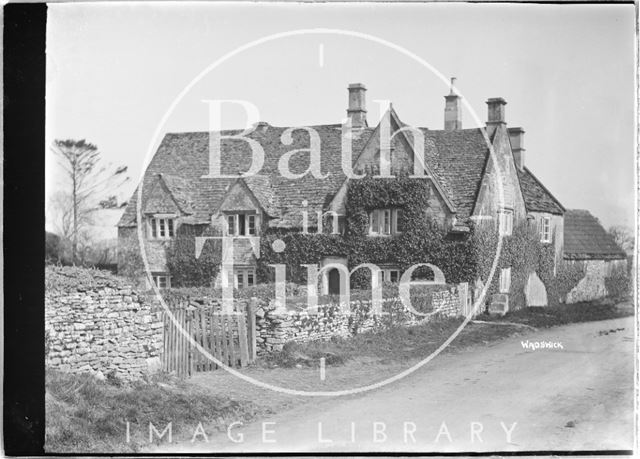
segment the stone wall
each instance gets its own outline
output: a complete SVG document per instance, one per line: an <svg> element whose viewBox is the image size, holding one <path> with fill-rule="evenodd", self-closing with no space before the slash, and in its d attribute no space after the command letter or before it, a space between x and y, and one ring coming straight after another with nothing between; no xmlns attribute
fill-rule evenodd
<svg viewBox="0 0 640 459"><path fill-rule="evenodd" d="M413 326L436 318L461 316L462 312L461 299L457 286L432 293L430 313L426 315L416 314L406 308L399 298L383 299L383 314L374 314L371 301L350 301L349 312L344 312L339 304L331 304L318 307L317 313L310 313L306 311L290 310L283 312L276 311L275 303L258 300L256 310L256 331L258 352L263 354L267 352L280 351L286 342L305 342L330 339L335 336L346 337L369 331L379 331L394 326Z"/></svg>
<svg viewBox="0 0 640 459"><path fill-rule="evenodd" d="M111 373L123 380L132 380L159 369L162 349L163 327L161 312L156 302L139 295L121 280L105 272L76 268L46 268L45 302L46 366L70 372L90 372L101 378Z"/></svg>

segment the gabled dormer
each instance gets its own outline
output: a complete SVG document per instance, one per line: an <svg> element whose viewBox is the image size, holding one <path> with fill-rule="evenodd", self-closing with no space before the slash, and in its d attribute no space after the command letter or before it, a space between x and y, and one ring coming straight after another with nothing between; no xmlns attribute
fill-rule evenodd
<svg viewBox="0 0 640 459"><path fill-rule="evenodd" d="M224 234L236 236L259 236L262 228L270 219L275 218L279 215L276 196L271 187L271 183L268 177L258 175L246 178L239 178L230 185L224 195L218 208L212 216L212 222L217 221L223 229Z"/></svg>
<svg viewBox="0 0 640 459"><path fill-rule="evenodd" d="M146 235L148 240L155 240L160 241L172 239L176 233L180 218L191 214L188 196L182 196L184 190L181 190L179 184L175 183L181 179L157 174L149 186L149 190L143 203L142 212L146 227Z"/></svg>
<svg viewBox="0 0 640 459"><path fill-rule="evenodd" d="M354 161L353 169L357 175L366 175L382 179L386 176L413 175L421 175L414 180L428 180L433 186L429 204L425 209L425 217L433 217L444 226L448 226L452 221L456 212L455 207L446 192L441 179L429 163L429 158L437 155L436 147L432 139L425 135L426 128L414 128L402 122L391 104ZM370 234L374 236L401 233L401 209L370 209ZM329 210L341 215L346 213L346 199L349 180L359 179L346 179L328 206ZM384 135L385 129L388 135Z"/></svg>

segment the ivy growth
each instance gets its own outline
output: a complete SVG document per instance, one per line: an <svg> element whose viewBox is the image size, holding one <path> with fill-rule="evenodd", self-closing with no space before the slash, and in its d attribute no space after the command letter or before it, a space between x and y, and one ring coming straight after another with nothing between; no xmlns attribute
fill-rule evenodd
<svg viewBox="0 0 640 459"><path fill-rule="evenodd" d="M172 287L187 287L212 286L220 268L221 258L221 241L209 240L204 244L200 257L195 258L195 238L199 236L214 236L219 233L209 225L187 225L183 224L178 227L175 237L166 251L167 266L172 279Z"/></svg>
<svg viewBox="0 0 640 459"><path fill-rule="evenodd" d="M366 178L348 183L346 206L346 230L344 235L305 233L292 229L262 228L260 254L257 264L257 278L259 282L272 283L276 272L270 264L285 264L287 282L304 285L307 281L305 264L317 264L322 258L330 256L346 256L350 270L363 263L394 266L403 271L418 263L430 263L439 267L449 283L486 281L496 254L498 238L493 224L472 225L468 236L455 240L451 239L441 224L426 214L434 199L431 181L400 176L392 179ZM536 272L547 288L549 305L562 301L584 275L584 267L556 262L554 244L542 244L536 231L526 221L513 228L512 235L504 237L501 254L486 298L498 292L500 269L511 267L510 307L514 309L525 306L525 289L529 274ZM181 225L173 242L167 252L167 262L174 286L183 287L210 285L218 271L221 257L219 243L207 242L199 259L195 259L195 236L213 235L220 231L206 225L199 226ZM391 236L368 236L370 210L384 208L402 209L402 233ZM371 275L369 269L360 269L351 276L351 286L355 289L369 289ZM286 249L280 253L273 251L272 244L277 238L286 242Z"/></svg>
<svg viewBox="0 0 640 459"><path fill-rule="evenodd" d="M278 230L270 232L261 238L261 256L258 262L258 279L263 282L274 281L274 271L270 264L285 264L289 281L306 285L306 268L300 265L317 263L323 257L348 255L349 270L363 263L374 263L378 265L393 265L404 271L416 263L430 263L440 267L449 283L467 281L476 273L473 248L468 240L460 241L449 240L445 231L439 224L425 214L431 194L431 183L427 180L411 179L407 177L399 177L392 179L379 179L367 178L349 183L347 194L347 221L345 236L326 234L305 234L298 232ZM383 208L402 209L403 233L394 236L372 237L368 235L370 210ZM361 269L352 274L352 288L369 288L371 274L368 269ZM281 253L275 253L270 246L278 238L286 242L286 250Z"/></svg>

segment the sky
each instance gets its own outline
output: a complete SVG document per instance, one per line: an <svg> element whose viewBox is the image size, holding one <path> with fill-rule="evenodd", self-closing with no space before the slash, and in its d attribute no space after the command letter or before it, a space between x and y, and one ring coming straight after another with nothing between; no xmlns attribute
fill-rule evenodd
<svg viewBox="0 0 640 459"><path fill-rule="evenodd" d="M278 127L340 123L346 115L348 83L366 84L369 125L380 118L375 100L390 100L402 121L411 125L443 129L444 97L450 89L437 74L457 77L456 86L483 124L487 118L486 99L496 96L506 99L506 124L525 128L526 165L566 208L588 209L606 225L634 225L635 202L634 185L635 152L634 5L418 4L288 4L168 3L56 3L48 5L47 46L46 198L65 185L49 145L56 139L85 139L98 146L106 163L128 166L132 181L119 191L120 199L128 199L142 174L150 144L155 146L166 132L201 131L209 129L208 105L203 101L216 99L245 100L258 107L260 119ZM418 56L437 72L432 71L397 50L361 37L318 32L275 39L239 52L195 81L198 75L222 57L248 43L275 34L302 29L341 29L377 37ZM241 107L228 104L223 113L223 128L244 128L247 119ZM472 112L463 111L463 127L477 127ZM186 93L170 113L169 109L182 92Z"/></svg>

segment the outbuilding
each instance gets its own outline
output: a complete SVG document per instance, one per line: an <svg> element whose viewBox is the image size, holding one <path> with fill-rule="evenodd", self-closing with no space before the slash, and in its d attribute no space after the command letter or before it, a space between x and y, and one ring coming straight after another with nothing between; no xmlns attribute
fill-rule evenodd
<svg viewBox="0 0 640 459"><path fill-rule="evenodd" d="M603 228L598 219L587 210L573 209L567 209L564 215L564 260L573 263L583 263L585 268L585 277L567 294L566 303L573 303L601 298L608 295L605 280L617 269L626 269L627 255L617 244L611 235Z"/></svg>

